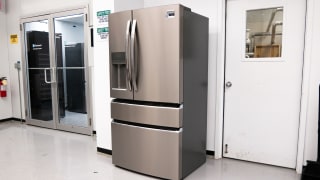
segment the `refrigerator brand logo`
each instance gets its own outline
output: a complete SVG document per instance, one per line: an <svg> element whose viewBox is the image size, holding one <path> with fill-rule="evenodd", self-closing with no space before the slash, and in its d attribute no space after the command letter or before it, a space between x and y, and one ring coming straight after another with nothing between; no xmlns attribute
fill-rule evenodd
<svg viewBox="0 0 320 180"><path fill-rule="evenodd" d="M174 18L175 16L175 11L173 10L168 10L166 14L166 17L169 18Z"/></svg>

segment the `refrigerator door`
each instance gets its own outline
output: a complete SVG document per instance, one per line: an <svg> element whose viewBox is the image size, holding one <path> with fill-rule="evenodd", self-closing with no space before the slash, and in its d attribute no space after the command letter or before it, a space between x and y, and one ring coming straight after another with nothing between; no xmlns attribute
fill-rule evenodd
<svg viewBox="0 0 320 180"><path fill-rule="evenodd" d="M128 99L133 99L133 94L131 81L132 77L131 77L130 54L130 47L129 49L130 41L130 32L132 21L131 19L132 11L126 11L122 12L114 13L109 15L109 35L110 63L109 68L110 66L110 93L111 97L115 98Z"/></svg>
<svg viewBox="0 0 320 180"><path fill-rule="evenodd" d="M159 102L174 103L183 103L183 93L182 89L183 85L182 50L182 32L182 17L183 7L179 5L170 5L158 7L134 10L133 11L133 24L131 34L131 45L133 75L132 73L134 92L134 100Z"/></svg>

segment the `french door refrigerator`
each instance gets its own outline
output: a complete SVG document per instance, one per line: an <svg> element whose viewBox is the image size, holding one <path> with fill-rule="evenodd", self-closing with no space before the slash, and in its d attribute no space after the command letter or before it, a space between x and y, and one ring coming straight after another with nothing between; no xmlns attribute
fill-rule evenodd
<svg viewBox="0 0 320 180"><path fill-rule="evenodd" d="M164 6L147 8L113 13L109 16L110 80L111 87L110 91L111 97L115 98L111 103L112 131L112 148L113 164L124 168L153 176L169 179L181 179L188 175L206 161L207 86L208 68L208 18L195 13L188 8L181 5L168 5Z"/></svg>

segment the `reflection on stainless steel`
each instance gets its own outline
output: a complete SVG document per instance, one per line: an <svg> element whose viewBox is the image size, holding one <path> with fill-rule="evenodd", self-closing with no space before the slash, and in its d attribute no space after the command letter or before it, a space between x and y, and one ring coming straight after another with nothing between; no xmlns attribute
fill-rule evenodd
<svg viewBox="0 0 320 180"><path fill-rule="evenodd" d="M125 50L126 68L127 72L126 70L127 76L126 75L127 79L127 82L129 90L131 91L132 89L131 82L132 84L131 68L130 63L131 59L129 46L130 40L130 32L131 24L131 20L128 20L127 22L126 33ZM120 76L118 73L118 78L120 78ZM117 80L120 81L120 79ZM120 68L119 66L118 68Z"/></svg>
<svg viewBox="0 0 320 180"><path fill-rule="evenodd" d="M137 47L136 46L136 38L137 20L134 19L132 25L131 42L131 64L133 72L132 76L133 86L135 91L138 91L137 82L137 63L136 54L137 52L135 51Z"/></svg>
<svg viewBox="0 0 320 180"><path fill-rule="evenodd" d="M208 64L208 18L194 13L188 8L178 5L162 6L114 13L109 16L110 36L110 71L111 97L118 98L111 102L112 132L113 163L118 166L154 176L169 179L182 179L195 170L206 161L207 82L208 74L207 70Z"/></svg>

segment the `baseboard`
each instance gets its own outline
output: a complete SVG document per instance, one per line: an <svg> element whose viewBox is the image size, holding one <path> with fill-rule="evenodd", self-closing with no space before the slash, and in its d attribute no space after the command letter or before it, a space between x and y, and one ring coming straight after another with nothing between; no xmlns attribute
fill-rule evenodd
<svg viewBox="0 0 320 180"><path fill-rule="evenodd" d="M98 147L97 146L97 151L105 154L112 155L112 151L110 150Z"/></svg>
<svg viewBox="0 0 320 180"><path fill-rule="evenodd" d="M214 156L215 152L213 151L211 151L207 150L206 153L207 155Z"/></svg>
<svg viewBox="0 0 320 180"><path fill-rule="evenodd" d="M26 122L25 119L13 118L10 119L12 120L22 122L20 121L25 122Z"/></svg>
<svg viewBox="0 0 320 180"><path fill-rule="evenodd" d="M18 121L19 121L20 123L21 119L17 118L10 117L12 118L0 119L0 122L13 121L11 120ZM23 120L22 118L22 122L25 122L24 118Z"/></svg>
<svg viewBox="0 0 320 180"><path fill-rule="evenodd" d="M97 151L105 154L112 155L112 150L105 149L103 148L97 147ZM214 154L214 151L211 151L207 150L206 153L208 155L214 156L215 152Z"/></svg>
<svg viewBox="0 0 320 180"><path fill-rule="evenodd" d="M11 121L13 119L11 118L7 118L5 119L0 119L0 123L1 122Z"/></svg>

